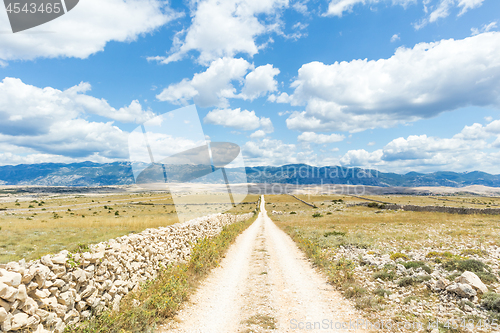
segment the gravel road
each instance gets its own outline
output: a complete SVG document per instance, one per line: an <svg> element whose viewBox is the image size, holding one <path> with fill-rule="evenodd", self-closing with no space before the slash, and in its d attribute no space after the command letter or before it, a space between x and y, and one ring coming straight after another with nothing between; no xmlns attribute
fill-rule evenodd
<svg viewBox="0 0 500 333"><path fill-rule="evenodd" d="M277 227L267 215L264 198L262 198L260 215L256 221L238 237L227 253L220 266L214 269L185 306L171 323L159 328L158 333L171 332L188 333L281 332L362 332L354 329L335 329L335 322L339 328L341 323L354 322L362 317L345 299L328 284L325 277L314 268L290 237Z"/></svg>

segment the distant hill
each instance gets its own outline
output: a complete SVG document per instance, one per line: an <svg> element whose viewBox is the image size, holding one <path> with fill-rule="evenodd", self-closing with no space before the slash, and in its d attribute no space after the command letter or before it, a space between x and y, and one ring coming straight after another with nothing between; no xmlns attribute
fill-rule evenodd
<svg viewBox="0 0 500 333"><path fill-rule="evenodd" d="M472 185L482 185L492 187L500 187L500 176L477 171L461 173L451 172L436 172L427 174L412 172L406 174L386 173L358 168L346 168L337 166L315 167L303 164L293 164L279 167L267 167L263 166L246 168L247 180L252 183L286 183L303 185L310 184L349 184L356 185L416 187L421 186L438 186L461 187ZM7 185L75 186L97 186L134 184L134 179L131 164L127 162L119 162L102 164L90 162L67 164L58 163L24 164L13 166L0 166L0 184ZM188 165L167 171L170 181L179 181L185 179L191 179L194 174L204 174L205 166L197 166ZM244 177L243 169L226 169L229 178L234 182L244 182ZM221 182L210 174L193 181L204 182Z"/></svg>

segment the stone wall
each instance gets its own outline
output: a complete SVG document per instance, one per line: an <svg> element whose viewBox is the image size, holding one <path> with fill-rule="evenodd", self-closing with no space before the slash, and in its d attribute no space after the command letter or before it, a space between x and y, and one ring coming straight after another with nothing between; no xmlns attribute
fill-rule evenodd
<svg viewBox="0 0 500 333"><path fill-rule="evenodd" d="M93 312L108 309L118 310L120 301L131 289L138 288L141 282L155 278L160 268L171 263L188 260L192 245L198 238L212 237L220 233L224 226L250 218L253 213L241 215L216 214L165 227L145 230L141 233L128 235L90 246L90 251L81 253L70 253L64 250L55 255L47 255L38 260L27 263L23 260L0 265L0 320L2 332L62 332L67 324L73 324L90 317Z"/></svg>
<svg viewBox="0 0 500 333"><path fill-rule="evenodd" d="M500 214L500 208L486 208L482 209L478 208L454 207L432 206L405 205L391 204L383 204L378 207L379 209L402 210L406 211L429 212L439 212L457 214L481 214L496 215ZM368 206L370 203L357 203L355 204L351 204L351 206Z"/></svg>

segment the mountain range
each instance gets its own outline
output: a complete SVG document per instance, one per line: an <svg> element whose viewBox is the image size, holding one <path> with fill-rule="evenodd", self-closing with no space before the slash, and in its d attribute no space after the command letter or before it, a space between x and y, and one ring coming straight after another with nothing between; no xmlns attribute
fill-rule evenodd
<svg viewBox="0 0 500 333"><path fill-rule="evenodd" d="M225 169L231 182L245 182L245 172L249 183L284 183L304 185L309 184L344 184L381 186L385 187L396 186L408 187L429 186L438 186L461 187L472 185L482 185L492 187L500 187L500 176L477 171L460 173L441 171L427 174L414 172L404 174L388 173L359 168L348 168L336 166L316 167L303 164L292 164L279 167L262 166L233 169ZM118 162L101 164L89 162L67 164L57 163L23 164L12 166L0 166L0 185L28 185L51 186L91 186L127 185L135 183L132 169L132 165L128 162ZM176 167L175 172L170 173L167 167L167 174L174 175L168 180L173 182L193 178L189 176L207 168L205 166L187 165L180 168ZM191 181L196 182L219 183L221 178L215 177L213 173Z"/></svg>

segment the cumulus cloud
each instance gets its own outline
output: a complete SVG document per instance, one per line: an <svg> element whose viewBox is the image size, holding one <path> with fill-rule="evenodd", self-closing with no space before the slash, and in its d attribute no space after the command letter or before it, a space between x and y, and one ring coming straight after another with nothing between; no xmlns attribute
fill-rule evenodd
<svg viewBox="0 0 500 333"><path fill-rule="evenodd" d="M123 122L142 122L154 116L151 111L144 111L139 102L135 100L128 106L117 109L113 108L103 99L99 99L87 94L91 87L89 83L82 83L65 90L60 90L49 87L41 88L26 84L19 79L13 78L5 78L0 84L0 118L4 120L0 124L0 143L5 147L15 147L9 151L4 149L5 158L13 162L41 158L40 162L45 161L48 156L53 156L55 161L73 159L90 159L96 161L107 161L111 159L127 159L127 133L115 126L112 121L104 122L93 122L85 119L88 115L93 114ZM18 156L24 152L27 159Z"/></svg>
<svg viewBox="0 0 500 333"><path fill-rule="evenodd" d="M218 109L210 111L204 119L204 123L215 124L242 130L254 130L260 127L264 133L270 133L274 131L271 119L264 117L259 118L254 111L242 110L238 108L236 109Z"/></svg>
<svg viewBox="0 0 500 333"><path fill-rule="evenodd" d="M304 65L299 69L297 78L290 86L296 90L290 97L291 105L306 105L305 111L292 113L287 120L288 128L303 131L349 131L354 132L377 127L387 128L398 124L435 116L442 112L472 105L499 107L500 71L500 33L490 32L459 40L444 40L432 43L421 43L412 48L399 47L391 58L374 61L356 60L329 65L318 62L312 62Z"/></svg>
<svg viewBox="0 0 500 333"><path fill-rule="evenodd" d="M266 132L265 132L262 130L258 130L256 131L250 135L250 138L255 139L260 139L266 136Z"/></svg>
<svg viewBox="0 0 500 333"><path fill-rule="evenodd" d="M342 141L346 138L345 137L344 135L334 134L327 135L323 134L319 134L312 132L304 132L298 136L298 140L302 142L320 144L324 144L338 142Z"/></svg>
<svg viewBox="0 0 500 333"><path fill-rule="evenodd" d="M402 172L407 171L419 171L426 172L440 170L460 171L481 169L483 171L498 173L497 165L500 161L500 156L495 153L488 152L488 148L496 148L500 140L500 120L496 120L485 126L477 123L464 127L461 132L456 134L450 138L443 138L424 135L411 135L406 138L400 137L391 141L382 148L371 152L362 149L349 151L341 157L340 161L342 165L376 168L386 171ZM489 143L491 139L495 140Z"/></svg>
<svg viewBox="0 0 500 333"><path fill-rule="evenodd" d="M280 73L279 69L275 68L270 64L266 65L260 66L248 74L247 74L245 78L245 82L240 95L243 99L248 100L252 100L258 97L265 95L269 92L277 91L277 81L273 78Z"/></svg>
<svg viewBox="0 0 500 333"><path fill-rule="evenodd" d="M256 38L276 30L279 25L279 11L288 6L288 0L255 1L251 0L230 0L226 1L210 0L192 2L192 22L190 27L178 33L174 40L174 45L167 56L161 56L149 58L165 64L182 59L191 51L195 50L199 52L198 63L207 64L220 57L232 57L240 53L253 56L265 45L258 45Z"/></svg>
<svg viewBox="0 0 500 333"><path fill-rule="evenodd" d="M144 110L137 100L132 101L130 105L117 109L109 105L107 101L86 94L91 88L91 84L83 82L65 90L60 90L49 87L41 88L26 84L19 79L6 77L0 84L0 116L5 120L0 123L0 133L34 133L43 131L55 121L59 119L72 119L82 114L94 114L122 122L132 122L141 123L153 117L154 113L148 110Z"/></svg>
<svg viewBox="0 0 500 333"><path fill-rule="evenodd" d="M249 141L242 146L242 152L245 159L245 164L249 166L262 165L280 165L292 163L297 163L296 148L295 144L288 144L284 143L280 140L277 140L264 138L264 139L257 141Z"/></svg>
<svg viewBox="0 0 500 333"><path fill-rule="evenodd" d="M136 40L139 35L151 32L180 16L169 9L168 2L157 0L87 0L79 2L78 6L66 14L52 21L24 32L20 32L15 34L5 33L0 34L0 63L11 60L30 60L40 57L48 58L65 57L86 58L90 55L103 50L106 44L111 41L128 42ZM1 10L0 15L0 31L10 31L10 26L6 12Z"/></svg>
<svg viewBox="0 0 500 333"><path fill-rule="evenodd" d="M166 88L156 96L160 101L167 101L173 104L178 104L187 105L192 99L196 105L203 107L215 106L220 107L229 107L228 98L238 98L246 100L252 100L273 91L277 90L277 82L273 77L279 74L279 69L275 68L269 64L254 68L254 66L247 61L241 58L225 58L214 60L204 72L194 74L192 80L184 79L178 83L172 84ZM243 85L240 94L234 85L235 81Z"/></svg>

